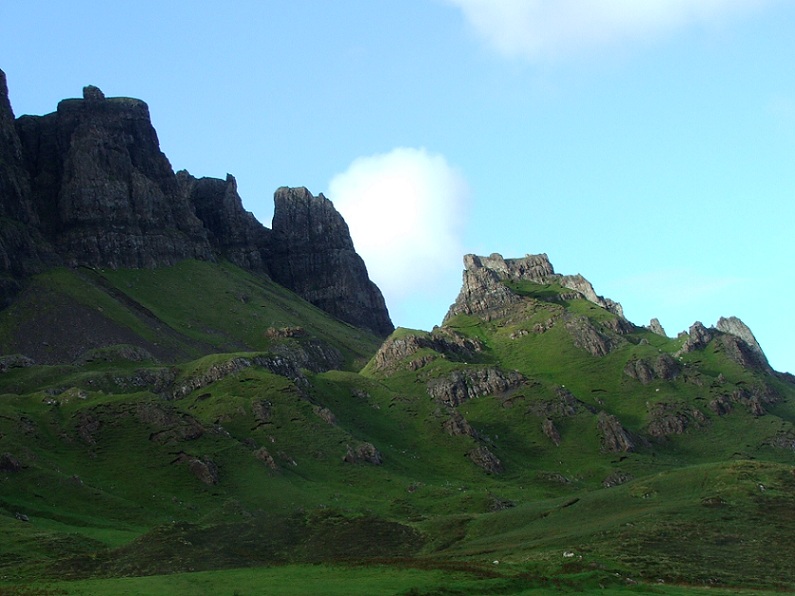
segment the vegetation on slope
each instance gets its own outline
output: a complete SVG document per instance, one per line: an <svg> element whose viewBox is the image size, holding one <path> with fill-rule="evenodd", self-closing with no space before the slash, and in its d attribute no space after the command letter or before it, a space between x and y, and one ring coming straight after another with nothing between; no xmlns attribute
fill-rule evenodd
<svg viewBox="0 0 795 596"><path fill-rule="evenodd" d="M0 581L9 589L34 582L327 562L332 576L362 582L360 568L340 566L342 561L384 565L404 579L372 589L431 594L443 583L463 593L514 593L546 588L631 590L636 582L654 583L659 593L686 593L672 584L791 589L795 493L793 467L795 389L788 378L737 364L718 336L699 350L682 351L686 338L669 339L630 324L563 287L522 283L509 286L524 299L492 321L462 314L431 333L398 329L376 353L376 339L333 319L279 287L228 265L187 262L172 268L149 271L55 271L38 277L16 305L0 313L0 344L7 353L24 344L20 334L66 319L76 303L108 323L104 329L80 328L85 338L70 363L10 368L0 378L0 528L8 538L0 544ZM93 346L91 340L110 337L126 328L123 346ZM290 575L291 568L245 572L245 578Z"/></svg>

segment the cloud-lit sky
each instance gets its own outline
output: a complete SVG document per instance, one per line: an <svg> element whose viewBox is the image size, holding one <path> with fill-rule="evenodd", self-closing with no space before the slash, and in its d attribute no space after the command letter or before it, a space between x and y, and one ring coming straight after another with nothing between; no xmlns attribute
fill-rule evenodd
<svg viewBox="0 0 795 596"><path fill-rule="evenodd" d="M245 207L270 227L273 191L281 185L304 186L333 200L348 222L356 245L384 294L396 325L427 329L439 323L460 289L463 253L500 253L509 258L546 251L559 273L583 273L600 293L621 302L629 319L640 325L657 316L671 336L699 320L710 326L721 316L738 316L750 326L775 368L795 372L795 323L793 267L795 207L795 3L787 0L527 0L255 0L220 3L140 0L135 3L29 0L0 3L0 66L6 73L16 115L51 113L61 98L80 96L83 85L95 84L109 96L133 96L147 101L162 147L175 169L187 169L196 176L236 176Z"/></svg>

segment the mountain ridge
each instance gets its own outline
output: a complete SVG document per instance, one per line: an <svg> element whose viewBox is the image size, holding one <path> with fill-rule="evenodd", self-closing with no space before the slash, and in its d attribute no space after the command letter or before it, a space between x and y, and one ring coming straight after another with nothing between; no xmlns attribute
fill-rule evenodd
<svg viewBox="0 0 795 596"><path fill-rule="evenodd" d="M274 196L276 233L262 225L243 207L233 175L225 179L195 178L184 170L175 174L160 147L145 101L129 98L106 98L98 87L86 86L82 99L63 99L51 115L13 117L4 73L0 70L0 137L4 140L0 160L0 263L2 302L8 305L25 277L56 265L119 268L171 266L184 259L215 261L222 257L252 272L267 275L341 319L384 336L394 330L381 291L370 281L365 265L355 252L347 226L327 199L308 200L312 195L305 189L278 189ZM311 277L318 269L296 266L295 238L310 234L309 229L290 229L310 221L289 216L296 210L295 200L312 212L312 242L301 246L306 259L322 262L327 275L323 283ZM342 293L359 297L353 303L342 299Z"/></svg>

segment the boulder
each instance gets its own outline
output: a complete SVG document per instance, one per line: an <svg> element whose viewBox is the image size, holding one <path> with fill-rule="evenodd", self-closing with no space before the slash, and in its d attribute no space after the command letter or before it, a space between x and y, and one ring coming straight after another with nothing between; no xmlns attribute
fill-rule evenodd
<svg viewBox="0 0 795 596"><path fill-rule="evenodd" d="M476 465L489 474L499 474L503 472L504 468L502 463L497 456L492 453L485 445L480 445L466 453L467 457Z"/></svg>
<svg viewBox="0 0 795 596"><path fill-rule="evenodd" d="M383 463L381 454L373 444L368 442L364 442L353 447L348 445L346 449L346 453L343 459L344 462L353 464L364 463L375 465L380 465Z"/></svg>

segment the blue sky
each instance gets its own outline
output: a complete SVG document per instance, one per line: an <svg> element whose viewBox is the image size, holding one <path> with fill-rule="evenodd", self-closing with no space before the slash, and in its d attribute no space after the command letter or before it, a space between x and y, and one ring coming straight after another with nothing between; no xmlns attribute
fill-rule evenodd
<svg viewBox="0 0 795 596"><path fill-rule="evenodd" d="M0 66L6 73L15 114L51 113L61 98L80 96L84 84L98 85L108 96L133 96L147 101L163 149L174 167L201 176L235 175L245 207L270 227L273 191L281 185L302 186L331 198L348 221L356 245L385 294L395 325L427 329L440 322L461 286L462 254L499 252L508 258L546 251L559 273L583 273L599 292L622 303L629 320L642 325L657 316L671 336L699 320L710 326L721 316L738 316L750 326L775 368L795 372L793 281L795 168L795 2L776 0L295 0L232 1L224 3L140 0L133 3L70 0L0 2Z"/></svg>

